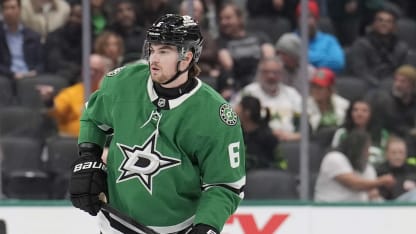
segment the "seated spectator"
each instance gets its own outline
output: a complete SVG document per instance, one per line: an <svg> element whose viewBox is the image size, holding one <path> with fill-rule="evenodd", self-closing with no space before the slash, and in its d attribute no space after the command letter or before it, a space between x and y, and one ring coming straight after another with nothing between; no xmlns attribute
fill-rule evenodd
<svg viewBox="0 0 416 234"><path fill-rule="evenodd" d="M79 0L75 1L71 1L71 11L70 16L66 24L62 27L48 34L47 40L44 47L45 55L45 72L50 73L57 74L69 81L69 84L73 84L77 81L81 69L82 59L82 37L79 35L82 35L82 9L81 2Z"/></svg>
<svg viewBox="0 0 416 234"><path fill-rule="evenodd" d="M383 8L375 14L370 31L363 37L356 40L351 48L351 53L348 67L350 68L352 75L364 80L370 88L376 88L380 86L382 82L391 81L395 70L407 61L408 53L409 49L406 43L398 39L395 33L398 16L394 11L387 8Z"/></svg>
<svg viewBox="0 0 416 234"><path fill-rule="evenodd" d="M290 20L293 26L295 26L295 11L296 5L298 1L296 0L246 0L246 8L250 18L259 17L284 17Z"/></svg>
<svg viewBox="0 0 416 234"><path fill-rule="evenodd" d="M77 137L79 133L80 119L83 109L84 109L85 97L84 93L85 91L83 82L79 80L79 82L69 87L62 90L54 97L55 91L52 86L44 85L40 85L37 87L41 96L49 108L46 112L57 121L58 131L60 135ZM94 54L90 56L91 82L91 93L98 89L101 80L111 67L111 61L103 56Z"/></svg>
<svg viewBox="0 0 416 234"><path fill-rule="evenodd" d="M349 101L342 97L338 95L334 92L335 75L330 69L324 68L319 68L314 75L310 82L311 88L310 96L308 100L309 123L311 127L313 133L320 129L327 128L333 128L338 127L344 123L346 111L349 105Z"/></svg>
<svg viewBox="0 0 416 234"><path fill-rule="evenodd" d="M139 1L135 1L138 5L137 10L138 8L137 18L138 16L138 21L139 25L146 29L154 22L159 18L164 15L170 13L176 14L177 13L177 9L174 5L174 1L164 0L143 0Z"/></svg>
<svg viewBox="0 0 416 234"><path fill-rule="evenodd" d="M4 21L0 25L0 75L6 76L13 80L29 77L33 77L42 72L43 70L42 47L40 41L40 35L23 25L21 21L21 6L19 0L3 0L1 5Z"/></svg>
<svg viewBox="0 0 416 234"><path fill-rule="evenodd" d="M267 108L263 109L258 99L251 96L244 96L236 107L236 112L240 119L243 131L244 140L246 148L246 168L247 170L263 168L271 168L276 167L277 163L275 160L275 152L278 145L278 141L274 136L268 124L270 114Z"/></svg>
<svg viewBox="0 0 416 234"><path fill-rule="evenodd" d="M226 3L219 9L219 15L220 35L217 42L219 47L218 59L222 69L225 73L224 81L219 88L223 96L227 99L231 96L229 91L237 91L253 81L255 75L258 62L263 57L270 57L274 56L274 49L266 35L261 33L250 33L245 30L244 16L242 11L235 3Z"/></svg>
<svg viewBox="0 0 416 234"><path fill-rule="evenodd" d="M343 47L349 47L359 35L360 31L361 22L363 14L363 9L364 5L363 1L355 0L338 0L336 1L327 1L328 8L331 11L328 11L331 22L333 24L335 31L337 37Z"/></svg>
<svg viewBox="0 0 416 234"><path fill-rule="evenodd" d="M394 185L395 180L391 174L387 174L379 177L377 177L375 169L368 162L370 141L370 137L364 130L356 129L349 133L341 143L338 148L326 154L323 158L315 187L315 196L314 200L320 202L364 202L372 200L380 200L381 198L378 192L378 188L383 186L390 187Z"/></svg>
<svg viewBox="0 0 416 234"><path fill-rule="evenodd" d="M377 90L376 92L370 93L367 97L373 108L379 109L380 111L378 118L385 120L384 124L389 131L403 138L407 138L410 136L414 135L416 127L415 123L416 113L416 68L410 65L402 65L395 71L393 84L390 90L387 91L383 90Z"/></svg>
<svg viewBox="0 0 416 234"><path fill-rule="evenodd" d="M218 51L217 43L209 31L206 23L206 19L205 15L206 13L203 2L200 0L193 0L193 8L192 17L201 25L200 30L201 28L201 33L204 39L203 46L204 48L198 61L198 65L201 69L200 77L204 77L208 76L214 78L218 78L220 72L219 69L219 65L217 57ZM180 15L190 15L189 4L189 0L183 0L180 6Z"/></svg>
<svg viewBox="0 0 416 234"><path fill-rule="evenodd" d="M137 24L136 9L136 5L130 0L120 0L115 3L114 8L114 22L110 30L116 33L123 39L124 43L124 59L123 63L131 62L140 59L142 51L145 38L145 32L142 27Z"/></svg>
<svg viewBox="0 0 416 234"><path fill-rule="evenodd" d="M283 61L286 73L283 80L282 80L284 84L294 87L300 94L302 91L302 79L300 71L301 45L301 41L298 35L294 33L284 33L279 39L276 43L275 47L276 53ZM308 74L310 79L315 72L316 68L309 64L308 65Z"/></svg>
<svg viewBox="0 0 416 234"><path fill-rule="evenodd" d="M298 127L296 124L296 119L299 115L301 108L301 96L295 89L284 84L281 81L283 74L283 62L277 57L272 58L264 58L259 62L258 69L257 79L253 82L242 89L232 100L233 105L239 103L242 97L248 95L258 98L260 101L262 106L268 108L271 114L270 125L275 136L282 141L287 141L298 140L301 134L297 133Z"/></svg>
<svg viewBox="0 0 416 234"><path fill-rule="evenodd" d="M93 38L95 38L108 28L110 24L110 16L108 6L108 2L105 0L92 0L90 1L91 7L91 22L92 24L91 29Z"/></svg>
<svg viewBox="0 0 416 234"><path fill-rule="evenodd" d="M345 61L344 52L341 46L336 37L330 34L322 32L318 28L318 21L320 16L318 4L313 0L309 0L308 5L309 12L308 19L309 44L308 51L308 55L309 63L318 68L321 67L325 67L330 68L333 72L338 72L344 69ZM299 3L296 9L296 14L298 18L298 23L300 26L300 18L301 8Z"/></svg>
<svg viewBox="0 0 416 234"><path fill-rule="evenodd" d="M412 190L416 189L416 167L406 164L407 152L407 147L405 142L403 139L396 137L392 137L387 141L386 152L386 161L377 168L377 174L380 176L387 174L392 174L397 182L394 186L389 188L385 187L380 188L380 193L383 198L387 200L392 200L397 198Z"/></svg>
<svg viewBox="0 0 416 234"><path fill-rule="evenodd" d="M22 6L22 21L24 25L33 30L41 35L41 39L42 43L44 43L48 34L49 33L63 26L66 22L70 14L70 6L66 0L21 0Z"/></svg>
<svg viewBox="0 0 416 234"><path fill-rule="evenodd" d="M371 139L371 144L369 148L369 162L374 165L378 165L385 160L384 156L384 152L389 134L389 132L381 126L380 116L373 112L369 103L364 100L360 99L352 102L349 107L346 113L346 117L344 125L335 132L332 142L332 147L338 147L345 138L355 129L360 129L366 131L370 135Z"/></svg>
<svg viewBox="0 0 416 234"><path fill-rule="evenodd" d="M105 31L99 35L96 39L94 43L94 53L104 56L108 58L112 61L112 69L113 69L122 65L124 50L124 43L122 38L117 34L113 32L109 31Z"/></svg>

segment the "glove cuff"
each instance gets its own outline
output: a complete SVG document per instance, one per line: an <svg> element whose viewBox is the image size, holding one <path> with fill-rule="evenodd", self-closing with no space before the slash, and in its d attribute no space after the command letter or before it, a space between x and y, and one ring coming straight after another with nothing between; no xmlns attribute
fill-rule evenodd
<svg viewBox="0 0 416 234"><path fill-rule="evenodd" d="M215 228L209 225L198 223L200 224L196 224L192 229L190 233L195 234L220 234L220 232Z"/></svg>
<svg viewBox="0 0 416 234"><path fill-rule="evenodd" d="M78 145L80 158L81 157L88 157L96 159L100 161L101 161L101 158L103 150L100 146L94 143L87 142L83 142Z"/></svg>

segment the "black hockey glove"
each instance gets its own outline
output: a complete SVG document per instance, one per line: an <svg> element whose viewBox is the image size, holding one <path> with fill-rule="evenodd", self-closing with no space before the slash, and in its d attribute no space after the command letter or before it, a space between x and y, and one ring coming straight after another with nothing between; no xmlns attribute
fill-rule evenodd
<svg viewBox="0 0 416 234"><path fill-rule="evenodd" d="M203 224L197 224L187 233L190 234L219 234L220 232L215 228L209 225Z"/></svg>
<svg viewBox="0 0 416 234"><path fill-rule="evenodd" d="M98 213L103 203L99 198L100 193L107 195L107 178L106 167L101 159L102 150L98 145L91 143L81 143L79 146L79 151L80 157L74 163L72 167L72 173L70 181L70 186L69 190L70 194L70 199L73 205L78 208L85 211L94 216Z"/></svg>

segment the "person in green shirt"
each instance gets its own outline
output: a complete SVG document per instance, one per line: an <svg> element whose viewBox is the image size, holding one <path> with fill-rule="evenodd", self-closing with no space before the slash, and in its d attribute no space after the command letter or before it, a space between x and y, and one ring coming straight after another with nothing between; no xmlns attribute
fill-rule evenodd
<svg viewBox="0 0 416 234"><path fill-rule="evenodd" d="M82 115L79 139L79 157L73 165L70 187L70 198L73 205L93 215L98 215L101 233L144 233L134 227L104 210L99 211L104 202L99 199L104 193L109 205L134 220L160 233L216 234L220 232L228 218L234 213L244 195L243 190L245 183L245 147L239 119L228 103L208 85L198 79L199 68L196 64L201 53L203 40L198 24L189 16L168 14L158 19L149 29L147 33L144 52L148 64L138 63L118 68L106 75L99 90L92 94ZM113 134L105 166L100 156L106 138L108 134Z"/></svg>

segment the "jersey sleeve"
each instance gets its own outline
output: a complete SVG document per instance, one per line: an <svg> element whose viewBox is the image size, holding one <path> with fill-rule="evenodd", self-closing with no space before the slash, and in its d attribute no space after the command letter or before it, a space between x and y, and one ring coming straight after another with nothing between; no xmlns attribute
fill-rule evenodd
<svg viewBox="0 0 416 234"><path fill-rule="evenodd" d="M202 195L196 212L195 223L204 223L215 227L219 230L221 230L226 221L235 211L243 197L243 190L245 183L245 149L242 132L239 121L236 114L231 108L230 104L223 104L218 109L215 114L208 116L211 118L204 123L206 135L201 137L200 141L196 145L197 149L195 153L199 164L202 182Z"/></svg>
<svg viewBox="0 0 416 234"><path fill-rule="evenodd" d="M80 120L80 132L78 140L78 143L87 142L94 143L102 147L104 146L107 134L112 133L112 120L111 115L112 99L107 87L108 85L107 79L111 79L106 77L104 79L100 89L93 93L90 97L88 101L85 105L85 108Z"/></svg>

